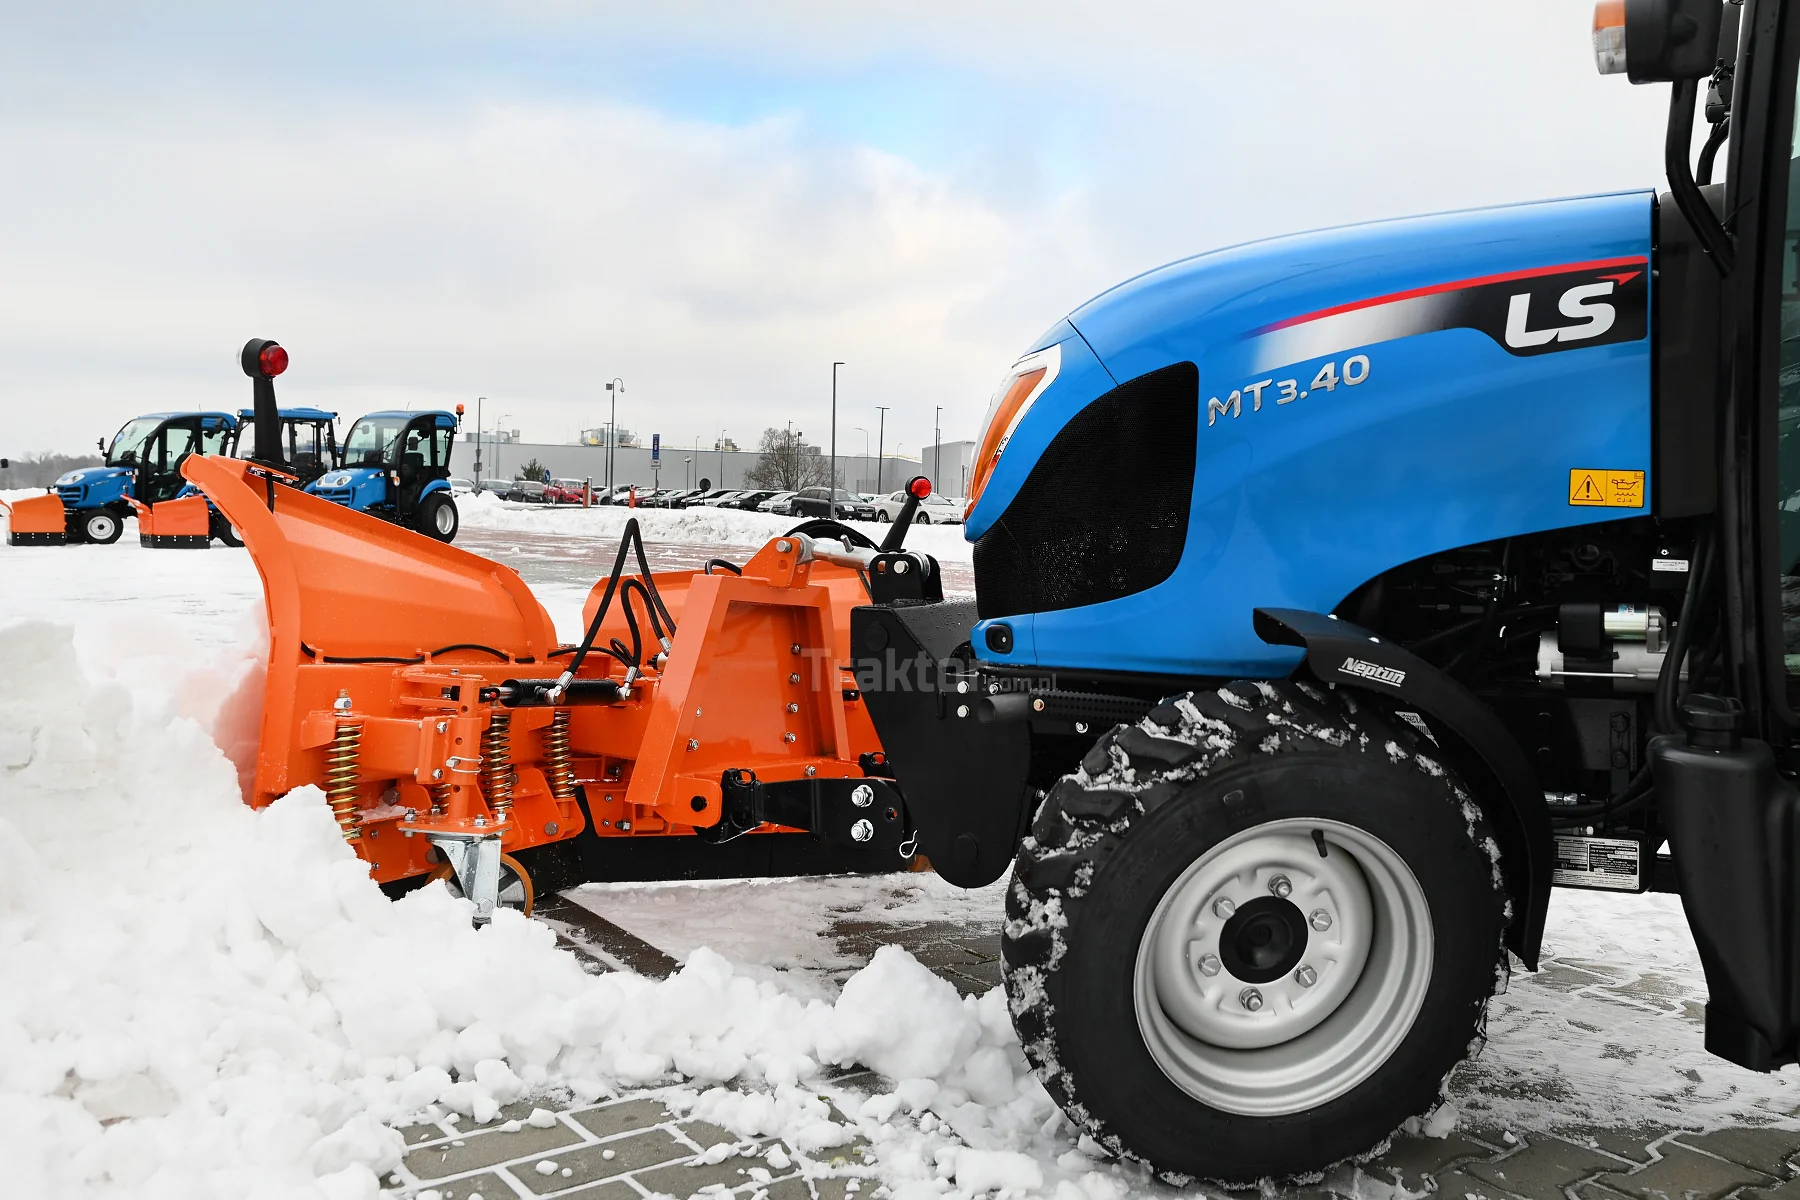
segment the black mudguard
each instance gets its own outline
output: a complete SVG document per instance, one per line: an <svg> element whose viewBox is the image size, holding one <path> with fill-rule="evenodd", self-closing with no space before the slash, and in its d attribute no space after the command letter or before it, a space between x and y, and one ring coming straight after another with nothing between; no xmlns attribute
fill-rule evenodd
<svg viewBox="0 0 1800 1200"><path fill-rule="evenodd" d="M1470 785L1499 845L1501 869L1514 909L1505 942L1530 970L1536 969L1552 883L1554 848L1549 812L1527 755L1489 706L1451 677L1400 646L1351 623L1302 609L1255 609L1254 629L1266 643L1304 647L1306 667L1322 682L1353 688L1381 697L1388 707L1412 712L1424 719L1448 762Z"/></svg>
<svg viewBox="0 0 1800 1200"><path fill-rule="evenodd" d="M918 852L926 856L938 874L960 887L978 887L998 879L1009 867L1028 811L1031 742L1025 723L991 725L977 720L974 663L964 655L976 614L973 600L948 602L856 608L851 615L852 651L857 680L918 836Z"/></svg>

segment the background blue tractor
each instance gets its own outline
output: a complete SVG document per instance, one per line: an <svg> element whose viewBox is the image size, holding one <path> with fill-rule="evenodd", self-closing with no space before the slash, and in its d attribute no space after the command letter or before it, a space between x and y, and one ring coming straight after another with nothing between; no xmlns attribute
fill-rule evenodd
<svg viewBox="0 0 1800 1200"><path fill-rule="evenodd" d="M873 603L853 615L858 680L925 855L953 883L979 887L1012 870L1002 947L1010 1006L1023 1048L1049 1092L1084 1134L1176 1182L1306 1174L1367 1151L1441 1098L1449 1072L1482 1042L1485 1006L1513 962L1535 970L1552 886L1680 893L1709 983L1705 1047L1739 1066L1766 1072L1800 1058L1800 448L1800 108L1800 14L1780 0L1602 0L1594 36L1601 70L1673 85L1663 195L1648 190L1361 225L1223 249L1148 272L1083 305L1029 347L997 389L969 483L976 600L943 602L935 563L889 539L868 564ZM1694 169L1690 144L1703 79L1711 132ZM1727 182L1710 186L1715 158L1727 144ZM1113 486L1120 462L1134 463L1136 487Z"/></svg>
<svg viewBox="0 0 1800 1200"><path fill-rule="evenodd" d="M127 422L109 443L101 442L105 464L71 471L58 478L54 487L65 508L66 541L108 544L119 540L125 518L133 513L129 499L148 505L177 498L189 486L179 473L180 462L190 453L227 453L238 430L235 415L223 412L150 413Z"/></svg>
<svg viewBox="0 0 1800 1200"><path fill-rule="evenodd" d="M307 485L306 490L322 498L410 528L448 544L459 529L459 516L448 481L455 433L462 414L458 411L390 411L367 414L353 425L344 440L340 465Z"/></svg>

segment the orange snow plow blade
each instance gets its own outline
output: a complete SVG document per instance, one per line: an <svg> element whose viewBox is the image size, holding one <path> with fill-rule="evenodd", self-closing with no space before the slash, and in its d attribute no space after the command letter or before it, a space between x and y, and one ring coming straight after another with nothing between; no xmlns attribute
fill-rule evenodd
<svg viewBox="0 0 1800 1200"><path fill-rule="evenodd" d="M64 545L67 541L65 509L60 498L54 492L10 502L0 501L0 510L4 510L8 520L8 543L15 546L34 545Z"/></svg>
<svg viewBox="0 0 1800 1200"><path fill-rule="evenodd" d="M204 496L190 496L146 506L134 498L126 498L136 512L140 545L153 548L208 548L211 540L211 513Z"/></svg>
<svg viewBox="0 0 1800 1200"><path fill-rule="evenodd" d="M630 574L596 582L583 617L587 623L612 592L592 646L564 688L554 687L577 658L516 571L273 481L244 461L194 456L182 468L238 530L264 581L271 638L261 737L249 802L259 806L304 783L321 786L343 833L383 883L420 878L449 863L458 882L481 851L558 888L593 878L651 878L837 870L902 870L910 860L903 810L849 666L850 609L868 601L856 567L817 559L806 537L774 538L735 575L684 571ZM785 839L737 835L803 829L828 850L816 862L770 849Z"/></svg>

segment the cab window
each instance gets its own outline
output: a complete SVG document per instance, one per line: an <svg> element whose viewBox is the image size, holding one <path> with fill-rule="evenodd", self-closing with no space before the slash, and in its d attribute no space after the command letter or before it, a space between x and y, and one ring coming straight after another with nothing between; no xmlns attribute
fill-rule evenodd
<svg viewBox="0 0 1800 1200"><path fill-rule="evenodd" d="M1784 614L1800 602L1800 119L1789 137L1786 213L1781 249L1780 344L1777 408L1777 483L1781 597ZM1789 675L1800 675L1800 620L1789 617L1783 620L1785 663Z"/></svg>

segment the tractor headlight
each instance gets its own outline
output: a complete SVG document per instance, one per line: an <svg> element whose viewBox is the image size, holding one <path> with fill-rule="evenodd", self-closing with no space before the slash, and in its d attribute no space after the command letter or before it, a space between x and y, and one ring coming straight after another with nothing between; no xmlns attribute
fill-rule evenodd
<svg viewBox="0 0 1800 1200"><path fill-rule="evenodd" d="M1061 350L1059 343L1028 355L1016 362L996 390L988 408L981 440L975 455L964 518L972 511L1011 437L1035 401L1055 379L1061 366Z"/></svg>

